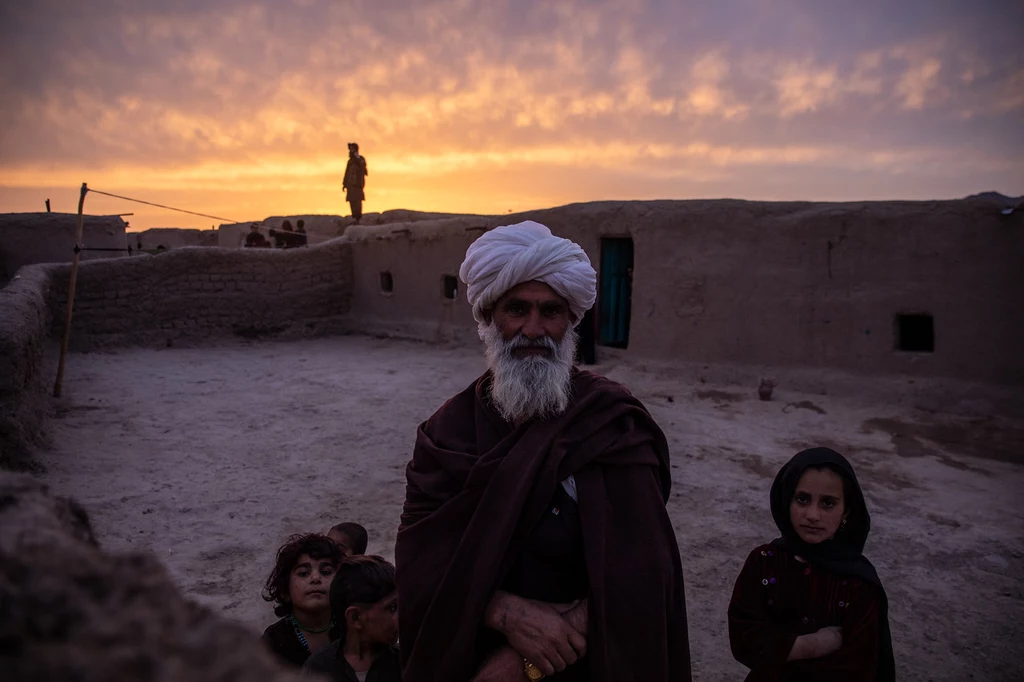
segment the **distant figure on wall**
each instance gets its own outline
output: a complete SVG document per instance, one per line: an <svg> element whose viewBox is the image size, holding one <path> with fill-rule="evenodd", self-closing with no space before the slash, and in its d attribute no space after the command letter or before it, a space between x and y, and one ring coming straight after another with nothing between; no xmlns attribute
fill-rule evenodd
<svg viewBox="0 0 1024 682"><path fill-rule="evenodd" d="M350 156L346 167L342 189L346 191L346 199L350 205L353 218L358 225L362 216L362 203L365 199L364 189L365 185L365 178L368 174L366 159L359 154L357 143L349 143L348 147Z"/></svg>
<svg viewBox="0 0 1024 682"><path fill-rule="evenodd" d="M282 222L280 230L271 229L269 232L270 236L274 241L274 248L294 248L297 244L297 236L290 221L286 219Z"/></svg>
<svg viewBox="0 0 1024 682"><path fill-rule="evenodd" d="M245 248L269 248L271 245L269 241L260 233L258 223L253 223L250 228L250 232L245 239Z"/></svg>

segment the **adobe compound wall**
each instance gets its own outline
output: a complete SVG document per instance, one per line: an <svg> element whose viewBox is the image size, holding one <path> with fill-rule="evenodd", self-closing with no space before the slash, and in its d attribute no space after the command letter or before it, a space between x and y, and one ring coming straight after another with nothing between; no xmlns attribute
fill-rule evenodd
<svg viewBox="0 0 1024 682"><path fill-rule="evenodd" d="M1024 385L1024 316L1009 311L1020 310L1020 293L1024 286L1024 215L1004 216L989 202L889 202L842 204L727 202L670 202L624 207L620 216L611 221L594 218L589 229L563 214L551 217L555 227L574 239L590 235L585 246L592 257L600 257L599 236L632 235L635 252L630 352L642 357L712 363L738 362L767 366L831 367L860 373L932 376ZM934 325L934 353L903 352L896 350L895 325L898 314L930 314Z"/></svg>
<svg viewBox="0 0 1024 682"><path fill-rule="evenodd" d="M344 237L297 250L186 247L159 254L82 263L71 340L72 350L190 342L219 336L284 337L353 331L447 343L476 344L476 331L458 272L468 245L487 229L531 218L580 243L600 272L602 239L628 237L634 246L630 331L625 357L673 364L700 363L785 368L827 368L862 374L947 378L1016 386L1024 386L1024 320L1020 304L1024 276L1024 213L1003 214L999 203L981 198L960 201L833 204L715 201L600 202L506 216L432 216L399 212L375 216L376 225L349 227ZM47 389L40 370L44 343L61 331L69 265L28 267L0 293L0 465L7 467L39 437ZM933 352L909 352L896 348L895 320L903 313L930 315L934 328Z"/></svg>
<svg viewBox="0 0 1024 682"><path fill-rule="evenodd" d="M14 213L0 215L0 287L10 280L22 266L38 263L66 263L72 261L77 229L77 215L61 213ZM82 244L88 248L127 249L126 225L119 216L84 216ZM125 256L125 251L82 251L80 259L84 261Z"/></svg>
<svg viewBox="0 0 1024 682"><path fill-rule="evenodd" d="M495 226L495 219L483 217L462 217L421 222L414 225L402 223L382 226L352 226L345 235L351 241L354 267L353 277L352 324L359 331L372 334L418 339L438 343L473 343L477 338L476 325L465 297L464 285L456 278L468 246L489 228ZM450 299L444 296L445 276L456 279L455 297ZM382 287L382 277L391 277L391 292Z"/></svg>
<svg viewBox="0 0 1024 682"><path fill-rule="evenodd" d="M352 290L351 246L342 239L313 247L293 250L225 250L213 248L184 247L155 256L135 256L80 264L69 348L82 351L129 345L162 346L223 336L291 338L344 331ZM70 265L36 265L24 268L0 295L0 468L17 469L33 467L26 453L43 439L47 399L54 377L44 372L44 348L47 341L63 333Z"/></svg>
<svg viewBox="0 0 1024 682"><path fill-rule="evenodd" d="M44 426L48 403L47 383L53 379L44 375L44 352L51 324L49 305L51 281L55 270L61 267L57 265L33 265L21 269L18 276L6 286L0 289L0 469L15 470L30 470L35 467L29 455L30 448L44 441Z"/></svg>
<svg viewBox="0 0 1024 682"><path fill-rule="evenodd" d="M351 286L350 245L340 240L317 247L292 250L255 249L242 251L211 248L186 247L155 256L144 256L84 264L79 271L70 347L75 351L127 345L158 345L225 334L252 338L271 335L289 337L316 334L338 329L348 311ZM64 311L70 267L55 272L50 302L55 310ZM55 315L54 333L63 333L63 313Z"/></svg>
<svg viewBox="0 0 1024 682"><path fill-rule="evenodd" d="M629 237L635 244L628 356L672 363L734 363L768 367L825 367L861 373L943 377L1024 386L1024 322L1019 297L1024 288L1024 213L1002 214L1000 203L979 199L944 202L782 203L731 201L597 202L507 216L467 218L349 228L355 266L352 313L360 329L437 341L475 339L475 330L461 283L455 301L442 296L442 277L457 274L467 246L487 228L532 218L582 245L600 272L602 238ZM929 314L934 324L934 352L898 351L895 335L896 318L902 314ZM391 291L382 291L381 273L389 274Z"/></svg>

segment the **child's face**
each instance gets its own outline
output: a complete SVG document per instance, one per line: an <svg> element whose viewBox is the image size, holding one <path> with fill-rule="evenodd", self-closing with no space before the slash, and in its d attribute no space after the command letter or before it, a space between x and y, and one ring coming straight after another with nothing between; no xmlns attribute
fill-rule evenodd
<svg viewBox="0 0 1024 682"><path fill-rule="evenodd" d="M362 624L361 637L366 643L388 646L394 645L398 639L398 632L397 591L388 596L369 607L360 607L360 620Z"/></svg>
<svg viewBox="0 0 1024 682"><path fill-rule="evenodd" d="M343 557L353 556L352 548L353 541L345 534L339 531L331 530L328 534L328 538L335 542L342 550Z"/></svg>
<svg viewBox="0 0 1024 682"><path fill-rule="evenodd" d="M311 612L330 608L329 596L331 583L334 578L336 567L334 563L327 559L311 559L308 554L301 554L290 575L289 588L289 598L295 610Z"/></svg>
<svg viewBox="0 0 1024 682"><path fill-rule="evenodd" d="M830 469L809 469L803 473L797 485L790 507L790 517L795 531L802 540L810 544L817 544L833 538L846 515L844 496L844 483L842 477Z"/></svg>

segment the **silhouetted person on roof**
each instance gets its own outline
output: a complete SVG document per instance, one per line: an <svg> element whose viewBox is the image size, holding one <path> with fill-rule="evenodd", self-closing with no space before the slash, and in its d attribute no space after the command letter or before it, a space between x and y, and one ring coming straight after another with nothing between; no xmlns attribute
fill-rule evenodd
<svg viewBox="0 0 1024 682"><path fill-rule="evenodd" d="M353 218L358 225L362 216L362 203L365 199L364 189L365 185L365 178L368 174L366 160L358 153L358 143L348 143L350 157L347 163L343 184L343 189L347 192L346 199L350 205Z"/></svg>

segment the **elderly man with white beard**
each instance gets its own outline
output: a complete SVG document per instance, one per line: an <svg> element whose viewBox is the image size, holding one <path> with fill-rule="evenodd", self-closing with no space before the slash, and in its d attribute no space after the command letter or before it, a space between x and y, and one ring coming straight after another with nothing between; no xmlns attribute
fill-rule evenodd
<svg viewBox="0 0 1024 682"><path fill-rule="evenodd" d="M486 351L488 371L444 405L418 429L416 444L407 472L407 491L396 547L400 640L405 682L554 680L599 682L691 680L681 560L674 532L665 508L672 480L665 436L642 404L617 382L573 367L579 321L596 300L596 273L579 245L555 236L543 225L528 221L487 232L470 246L460 272Z"/></svg>

